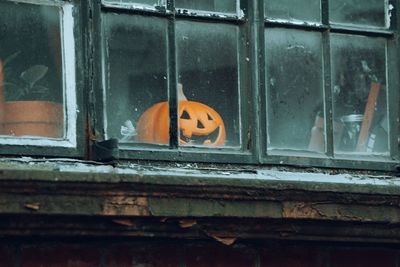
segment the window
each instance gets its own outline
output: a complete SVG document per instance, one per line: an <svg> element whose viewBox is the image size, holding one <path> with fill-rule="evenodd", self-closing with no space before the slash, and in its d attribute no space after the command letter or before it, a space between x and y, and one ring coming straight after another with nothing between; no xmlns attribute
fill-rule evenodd
<svg viewBox="0 0 400 267"><path fill-rule="evenodd" d="M76 155L78 139L78 134L82 136L82 130L77 130L78 115L79 111L76 92L77 82L75 72L77 59L75 53L76 36L74 34L75 17L76 7L71 2L51 1L1 1L0 6L2 13L0 20L0 90L0 140L3 148L11 147L12 149L5 149L7 154L62 155Z"/></svg>
<svg viewBox="0 0 400 267"><path fill-rule="evenodd" d="M103 123L98 125L99 132L103 133L105 139L115 138L119 140L122 156L127 158L140 157L166 158L200 159L209 160L222 154L226 159L232 154L244 157L248 156L244 143L248 127L244 96L249 87L246 79L249 59L245 17L239 4L234 1L177 1L168 4L163 1L114 1L108 0L102 2L100 16L102 36L101 41L102 49L100 56L104 59L101 67L103 92L98 91L98 97L104 105L103 113L99 120Z"/></svg>
<svg viewBox="0 0 400 267"><path fill-rule="evenodd" d="M265 55L266 119L265 125L267 138L265 145L267 155L291 156L320 158L323 165L337 165L354 166L360 161L372 161L391 162L398 158L398 104L391 100L397 98L398 71L397 64L391 64L392 58L397 58L391 13L394 7L392 2L382 1L331 0L327 1L271 1L264 1L265 28L264 33ZM281 158L285 163L293 160ZM295 158L293 162L302 160Z"/></svg>
<svg viewBox="0 0 400 267"><path fill-rule="evenodd" d="M88 147L105 140L117 139L120 159L132 159L261 164L283 164L311 166L393 170L399 160L398 64L397 55L395 1L317 0L306 1L260 0L256 1L178 0L107 0L86 2L46 0L36 1L8 0L0 3L7 14L0 18L2 82L0 141L13 154L91 157ZM24 132L8 121L11 114L22 113L24 127L33 123L27 108L13 107L15 100L29 100L33 98L57 103L57 111L44 111L51 125L45 130Z"/></svg>

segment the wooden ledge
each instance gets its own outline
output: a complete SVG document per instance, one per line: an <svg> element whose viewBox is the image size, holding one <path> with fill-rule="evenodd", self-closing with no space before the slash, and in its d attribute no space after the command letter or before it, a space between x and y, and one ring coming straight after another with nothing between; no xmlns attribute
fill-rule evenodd
<svg viewBox="0 0 400 267"><path fill-rule="evenodd" d="M117 167L80 162L24 162L2 161L0 167L0 235L35 235L40 234L55 235L122 236L177 236L185 238L203 238L208 235L251 239L265 238L328 240L347 240L373 242L393 242L400 237L400 193L398 177L387 175L314 173L268 169L210 169L173 166L149 166L134 164Z"/></svg>

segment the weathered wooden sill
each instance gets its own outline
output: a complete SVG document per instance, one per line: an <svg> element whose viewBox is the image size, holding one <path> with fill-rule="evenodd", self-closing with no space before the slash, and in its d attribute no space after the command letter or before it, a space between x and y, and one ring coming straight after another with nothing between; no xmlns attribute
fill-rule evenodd
<svg viewBox="0 0 400 267"><path fill-rule="evenodd" d="M0 236L84 236L143 237L214 238L223 241L241 239L265 239L326 240L396 243L400 237L400 180L394 176L363 173L353 174L274 170L269 168L233 168L221 169L182 164L158 166L134 164L124 164L118 167L66 160L38 161L21 160L1 160L0 165Z"/></svg>

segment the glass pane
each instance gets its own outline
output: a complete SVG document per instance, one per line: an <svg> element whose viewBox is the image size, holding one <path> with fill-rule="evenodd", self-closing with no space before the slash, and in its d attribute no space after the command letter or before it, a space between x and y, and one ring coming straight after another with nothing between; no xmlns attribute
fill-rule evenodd
<svg viewBox="0 0 400 267"><path fill-rule="evenodd" d="M163 144L169 144L167 76L167 21L160 18L133 16L122 14L107 13L103 18L105 30L106 42L105 52L106 58L105 74L108 80L106 93L107 125L107 136L118 138L123 142L137 142Z"/></svg>
<svg viewBox="0 0 400 267"><path fill-rule="evenodd" d="M264 0L265 16L270 19L277 19L291 21L321 22L320 0L295 0L297 1L289 0Z"/></svg>
<svg viewBox="0 0 400 267"><path fill-rule="evenodd" d="M266 81L268 92L268 149L276 148L317 151L321 152L325 151L322 74L322 41L320 33L275 28L265 30L266 66Z"/></svg>
<svg viewBox="0 0 400 267"><path fill-rule="evenodd" d="M361 25L365 25L379 27L387 27L387 18L389 10L388 1L380 0L334 0L329 2L330 21L334 23L339 23Z"/></svg>
<svg viewBox="0 0 400 267"><path fill-rule="evenodd" d="M334 136L334 143L337 152L378 153L388 153L388 127L386 93L386 40L382 38L374 38L361 36L334 34L331 37L332 76L333 99L334 103L333 108L333 115L338 129L340 129L340 133Z"/></svg>
<svg viewBox="0 0 400 267"><path fill-rule="evenodd" d="M176 8L185 9L191 9L198 10L215 12L232 13L236 13L237 3L235 0L175 0L175 6Z"/></svg>
<svg viewBox="0 0 400 267"><path fill-rule="evenodd" d="M62 67L60 25L60 12L59 7L52 7L1 1L0 6L1 13L0 20L0 59L2 63L0 67L3 71L0 75L0 134L10 136L26 136L60 138L64 136L63 95Z"/></svg>
<svg viewBox="0 0 400 267"><path fill-rule="evenodd" d="M102 0L103 3L114 3L125 4L129 4L133 3L149 5L154 6L165 6L166 0Z"/></svg>
<svg viewBox="0 0 400 267"><path fill-rule="evenodd" d="M181 101L179 113L180 143L184 145L240 146L240 126L238 86L238 46L239 30L237 26L220 24L202 23L178 21L176 27L179 82L182 84L184 94L189 102Z"/></svg>

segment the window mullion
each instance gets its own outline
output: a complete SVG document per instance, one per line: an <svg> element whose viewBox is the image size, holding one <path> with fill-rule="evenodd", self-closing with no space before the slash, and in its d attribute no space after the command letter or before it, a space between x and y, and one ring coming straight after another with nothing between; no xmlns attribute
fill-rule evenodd
<svg viewBox="0 0 400 267"><path fill-rule="evenodd" d="M390 157L399 159L399 140L398 142L399 134L399 95L398 90L393 90L393 88L396 88L399 83L398 70L398 51L397 53L398 46L398 40L394 41L389 40L387 48L387 70L388 68L387 87L388 116L389 124L389 145Z"/></svg>
<svg viewBox="0 0 400 267"><path fill-rule="evenodd" d="M176 51L175 23L175 16L170 16L168 23L168 36L167 40L168 44L168 93L169 111L169 115L170 121L169 126L170 148L178 148L178 111L177 88L177 74ZM167 10L174 10L174 5L173 1L168 1L167 6Z"/></svg>
<svg viewBox="0 0 400 267"><path fill-rule="evenodd" d="M250 64L251 74L250 81L252 92L253 105L254 109L252 111L257 116L253 116L252 124L254 125L253 130L253 138L252 143L254 146L255 159L260 163L266 152L266 137L267 131L261 130L267 128L264 127L266 119L262 114L264 100L262 101L265 89L265 83L264 81L265 77L264 68L265 64L264 53L264 5L263 1L253 0L250 5L249 20L249 39L254 41L250 46L250 52L251 66Z"/></svg>
<svg viewBox="0 0 400 267"><path fill-rule="evenodd" d="M321 20L323 25L329 25L329 4L328 0L321 0Z"/></svg>
<svg viewBox="0 0 400 267"><path fill-rule="evenodd" d="M334 143L333 136L334 131L333 120L333 112L332 108L333 106L332 100L331 79L331 71L330 48L330 42L329 31L325 31L322 35L323 41L322 40L323 48L323 57L324 79L323 83L324 107L325 129L325 151L328 157L333 157L334 152L333 143Z"/></svg>
<svg viewBox="0 0 400 267"><path fill-rule="evenodd" d="M331 83L331 67L330 44L330 31L324 31L322 35L323 55L323 67L324 79L323 84L324 106L325 132L325 152L328 157L333 157L334 153L334 145L333 135L334 131L333 120L333 109ZM321 20L323 25L329 25L329 0L321 0Z"/></svg>
<svg viewBox="0 0 400 267"><path fill-rule="evenodd" d="M400 36L396 34L393 39L389 40L387 50L387 72L388 94L387 99L388 103L389 137L389 146L390 156L395 159L399 160L400 156L399 140L400 136L400 129L399 122L400 116L399 99L400 95L398 91L398 86L400 82L400 79L398 74L400 69L400 63L398 59L399 53ZM398 19L400 16L400 12L397 7L395 10L395 19L392 18L392 24L389 28L399 30L400 28L400 20ZM392 1L396 4L399 4L399 1Z"/></svg>

